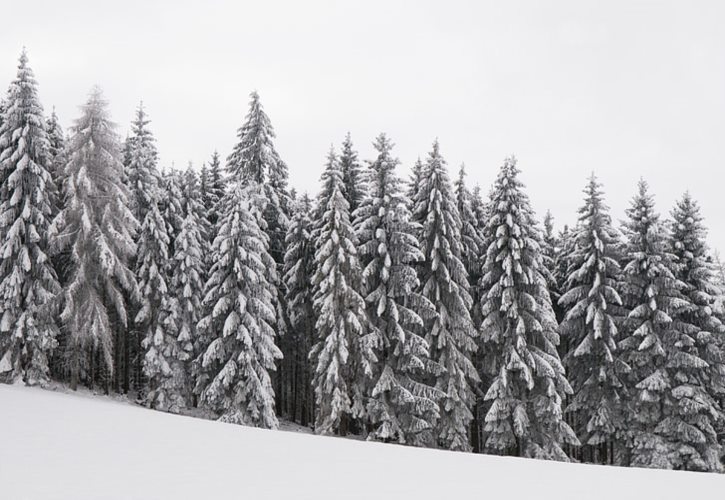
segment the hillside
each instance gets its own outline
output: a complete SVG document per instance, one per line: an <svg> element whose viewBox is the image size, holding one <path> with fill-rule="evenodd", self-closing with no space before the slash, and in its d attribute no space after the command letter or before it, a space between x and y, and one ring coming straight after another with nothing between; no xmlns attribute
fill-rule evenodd
<svg viewBox="0 0 725 500"><path fill-rule="evenodd" d="M80 394L65 394L22 387L0 385L0 499L9 500L62 499L198 499L375 499L400 498L445 500L458 498L561 499L594 500L719 498L725 490L725 476L713 474L674 472L555 463L428 450L307 435L302 433L260 430L156 412L106 398Z"/></svg>

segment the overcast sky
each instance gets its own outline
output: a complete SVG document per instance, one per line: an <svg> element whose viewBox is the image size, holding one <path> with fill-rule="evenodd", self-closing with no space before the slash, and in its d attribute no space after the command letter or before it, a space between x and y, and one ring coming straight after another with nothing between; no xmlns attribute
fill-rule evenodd
<svg viewBox="0 0 725 500"><path fill-rule="evenodd" d="M277 132L277 149L290 168L291 184L299 190L316 191L326 152L350 131L363 159L371 158L373 137L383 130L394 140L405 176L418 155L424 157L437 136L453 174L465 161L471 184L479 183L486 192L505 156L516 154L535 209L540 216L550 207L559 225L574 222L585 180L593 170L603 183L615 218L621 218L640 176L649 181L660 211L668 214L675 200L688 188L701 204L714 246L725 250L723 163L725 148L725 1L418 1L253 1L25 1L4 5L0 44L0 87L11 81L22 45L26 45L46 111L55 106L65 128L71 124L93 83L102 86L124 137L139 100L144 100L164 165L202 164L216 148L226 158L246 111L249 91L257 89Z"/></svg>

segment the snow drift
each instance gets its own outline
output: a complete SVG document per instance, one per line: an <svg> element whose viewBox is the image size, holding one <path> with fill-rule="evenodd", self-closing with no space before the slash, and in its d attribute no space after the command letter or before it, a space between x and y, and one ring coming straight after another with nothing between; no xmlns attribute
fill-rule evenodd
<svg viewBox="0 0 725 500"><path fill-rule="evenodd" d="M88 394L64 394L17 386L0 386L0 500L68 499L279 499L437 499L473 498L610 500L645 499L720 498L725 490L725 479L722 475L569 464L438 451L307 435L301 433L261 430L167 414Z"/></svg>

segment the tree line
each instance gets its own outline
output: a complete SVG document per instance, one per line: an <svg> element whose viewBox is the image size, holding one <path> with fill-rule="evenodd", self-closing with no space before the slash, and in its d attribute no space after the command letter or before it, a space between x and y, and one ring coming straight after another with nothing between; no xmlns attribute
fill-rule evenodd
<svg viewBox="0 0 725 500"><path fill-rule="evenodd" d="M93 89L67 136L54 112L47 118L38 99L37 85L23 50L15 77L0 107L0 380L43 386L52 381L126 395L158 410L184 413L196 408L222 421L275 429L280 418L313 427L318 434L356 434L375 440L420 446L537 458L704 471L722 471L725 394L723 268L706 243L706 229L697 202L686 192L665 220L659 216L645 180L640 182L621 226L613 224L597 177L587 179L577 223L556 233L550 212L540 225L528 198L515 157L506 158L487 196L467 185L463 165L453 180L437 140L406 181L399 177L393 142L383 133L374 140L375 158L363 164L348 133L339 151L330 149L315 198L290 188L288 168L274 147L275 132L256 91L225 166L218 152L199 170L161 170L149 118L140 104L127 139L121 141L100 89Z"/></svg>

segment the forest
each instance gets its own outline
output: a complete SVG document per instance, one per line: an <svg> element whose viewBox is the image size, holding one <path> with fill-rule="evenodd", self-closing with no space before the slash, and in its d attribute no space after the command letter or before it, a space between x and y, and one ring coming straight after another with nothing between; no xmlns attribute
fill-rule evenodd
<svg viewBox="0 0 725 500"><path fill-rule="evenodd" d="M154 409L274 430L282 419L315 429L316 433L459 451L626 466L722 472L725 440L725 273L716 252L707 245L707 230L697 201L686 191L666 216L658 213L646 180L636 185L623 223L614 223L596 175L582 174L582 200L575 226L556 229L550 212L539 219L531 206L516 158L505 158L489 191L468 184L463 166L452 175L437 140L404 180L391 138L382 133L374 139L375 158L361 160L349 135L326 156L318 194L298 193L289 183L289 169L275 148L275 131L255 91L227 158L215 151L201 168L161 168L147 109L139 105L127 139L121 139L100 88L92 89L67 134L55 112L47 114L38 97L38 86L24 50L14 78L0 104L0 381L119 394Z"/></svg>

